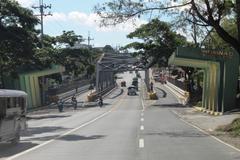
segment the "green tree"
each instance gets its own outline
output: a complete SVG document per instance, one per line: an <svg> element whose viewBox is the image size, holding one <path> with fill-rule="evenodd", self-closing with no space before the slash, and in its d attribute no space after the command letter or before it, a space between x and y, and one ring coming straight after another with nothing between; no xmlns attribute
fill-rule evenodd
<svg viewBox="0 0 240 160"><path fill-rule="evenodd" d="M115 52L111 45L105 45L103 48L103 52L110 53L114 53Z"/></svg>
<svg viewBox="0 0 240 160"><path fill-rule="evenodd" d="M114 25L128 20L131 18L149 13L155 15L161 13L166 13L166 11L176 14L180 15L178 19L180 21L184 24L190 23L195 25L214 29L218 35L220 37L240 54L240 0L234 0L236 1L228 0L216 0L212 1L208 0L184 0L180 1L176 0L160 1L149 1L147 2L143 0L136 1L134 0L113 0L110 2L106 2L95 6L95 12L102 17L102 21L101 25ZM229 17L233 17L236 21L235 26L236 24L237 32L236 37L232 36L222 24L222 20ZM181 10L177 9L181 8Z"/></svg>
<svg viewBox="0 0 240 160"><path fill-rule="evenodd" d="M59 44L64 45L68 45L72 47L77 42L82 42L84 41L82 36L80 35L76 35L74 31L63 31L63 34L59 36L56 36L56 40Z"/></svg>
<svg viewBox="0 0 240 160"><path fill-rule="evenodd" d="M34 50L37 46L38 40L37 36L38 32L34 27L38 22L38 19L34 16L32 11L28 9L21 7L16 1L8 0L1 0L0 3L0 61L0 69L1 77L8 75L17 75L13 73L17 73L15 72L22 68L28 69L37 66L41 63L36 59Z"/></svg>
<svg viewBox="0 0 240 160"><path fill-rule="evenodd" d="M55 59L56 63L63 65L66 69L66 72L74 74L76 76L77 76L82 73L86 70L88 74L92 73L92 71L89 67L90 67L92 62L91 63L92 58L92 54L91 50L82 48L78 49L65 48L63 49L59 49L57 54L55 55ZM88 72L88 67L89 69L89 71Z"/></svg>
<svg viewBox="0 0 240 160"><path fill-rule="evenodd" d="M161 21L157 19L153 19L152 21L147 24L142 25L133 32L128 35L127 37L133 39L131 38L136 38L142 40L142 42L134 42L129 44L124 48L133 48L138 52L134 53L141 56L145 59L145 62L149 61L148 67L150 67L155 64L157 64L163 66L167 65L167 60L169 57L178 46L182 46L187 45L187 43L186 38L180 35L173 31L171 25L168 23Z"/></svg>
<svg viewBox="0 0 240 160"><path fill-rule="evenodd" d="M214 48L226 50L231 50L231 46L227 43L220 37L219 36L216 32L215 30L212 30L206 37L203 43L203 45L207 48L211 48L216 49ZM226 29L230 35L236 38L237 38L237 29L235 23L236 25L236 21L233 19L225 19L222 23L223 27L226 28Z"/></svg>

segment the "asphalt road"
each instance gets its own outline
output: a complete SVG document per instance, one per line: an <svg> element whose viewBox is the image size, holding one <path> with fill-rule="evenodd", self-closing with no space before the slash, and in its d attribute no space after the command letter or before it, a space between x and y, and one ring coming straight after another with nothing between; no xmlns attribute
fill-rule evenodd
<svg viewBox="0 0 240 160"><path fill-rule="evenodd" d="M173 112L175 108L181 107L171 93L166 90L160 90L158 94L163 96L155 104L148 106L142 99L142 87L139 87L140 91L138 96L127 96L126 87L122 95L118 95L119 89L115 91L103 100L105 104L103 108L95 107L73 111L69 110L60 114L55 113L49 114L44 117L37 119L33 119L29 121L29 131L24 135L20 144L16 146L5 144L0 145L0 159L31 160L128 160L240 160L240 152L239 152L203 133L179 119L177 115ZM130 85L133 74L125 74L119 76L127 81L127 86Z"/></svg>

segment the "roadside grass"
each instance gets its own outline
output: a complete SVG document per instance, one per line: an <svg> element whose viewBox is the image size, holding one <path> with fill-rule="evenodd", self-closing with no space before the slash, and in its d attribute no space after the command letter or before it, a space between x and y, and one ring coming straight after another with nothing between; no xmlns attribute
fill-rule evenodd
<svg viewBox="0 0 240 160"><path fill-rule="evenodd" d="M240 118L237 118L233 120L232 123L231 123L227 125L220 126L215 130L218 131L225 132L231 134L233 136L240 136Z"/></svg>

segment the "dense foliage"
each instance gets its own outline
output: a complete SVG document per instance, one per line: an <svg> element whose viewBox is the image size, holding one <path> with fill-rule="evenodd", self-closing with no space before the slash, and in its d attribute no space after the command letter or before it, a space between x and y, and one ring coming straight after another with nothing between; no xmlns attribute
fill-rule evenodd
<svg viewBox="0 0 240 160"><path fill-rule="evenodd" d="M19 68L28 68L34 65L35 67L39 62L35 55L35 49L39 42L37 37L38 31L34 27L38 22L38 18L34 17L32 11L21 7L17 2L13 1L5 0L1 0L0 3L0 61L0 71L2 75L5 74L15 73Z"/></svg>
<svg viewBox="0 0 240 160"><path fill-rule="evenodd" d="M110 2L106 2L95 6L95 12L102 17L102 25L114 25L128 20L131 18L135 18L149 13L151 15L160 16L161 13L171 13L171 16L177 15L177 22L175 19L175 24L182 27L180 28L186 27L188 32L190 27L187 27L188 24L192 24L196 34L196 28L193 26L199 26L203 29L209 30L214 29L217 35L221 38L233 48L240 54L240 0L234 0L236 1L228 0L170 0L163 1L153 0L149 1L141 0L113 0ZM237 29L236 36L231 35L223 24L223 19L233 18L236 23L234 24Z"/></svg>
<svg viewBox="0 0 240 160"><path fill-rule="evenodd" d="M98 51L90 48L86 49L78 48L80 49L70 49L77 42L79 43L83 41L83 37L81 35L77 35L72 31L63 31L62 35L54 37L47 35L43 36L43 48L39 39L39 31L34 28L39 22L38 18L34 16L32 11L26 8L21 7L16 1L12 0L1 0L0 3L0 72L0 83L1 87L5 87L4 86L2 78L8 76L15 78L17 79L18 73L25 72L47 68L51 66L51 64L60 64L66 67L66 73L77 76L86 70L86 73L90 75L94 73L94 69L93 63L95 58Z"/></svg>
<svg viewBox="0 0 240 160"><path fill-rule="evenodd" d="M129 44L124 48L133 48L137 51L135 54L139 55L149 62L146 66L150 67L154 64L160 64L158 65L163 66L167 65L167 60L169 57L174 51L178 46L183 46L187 44L186 38L178 34L172 30L171 25L165 22L163 22L157 19L153 19L152 21L138 28L133 32L128 35L128 38L136 38L141 40L143 42L134 42Z"/></svg>

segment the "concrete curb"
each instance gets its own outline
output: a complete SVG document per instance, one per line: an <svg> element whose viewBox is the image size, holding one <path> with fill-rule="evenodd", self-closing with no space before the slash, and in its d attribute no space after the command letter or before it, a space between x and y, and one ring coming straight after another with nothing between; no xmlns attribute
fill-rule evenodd
<svg viewBox="0 0 240 160"><path fill-rule="evenodd" d="M206 110L205 108L194 106L194 109L197 111L209 114L215 116L220 116L224 114L221 112L217 112Z"/></svg>

